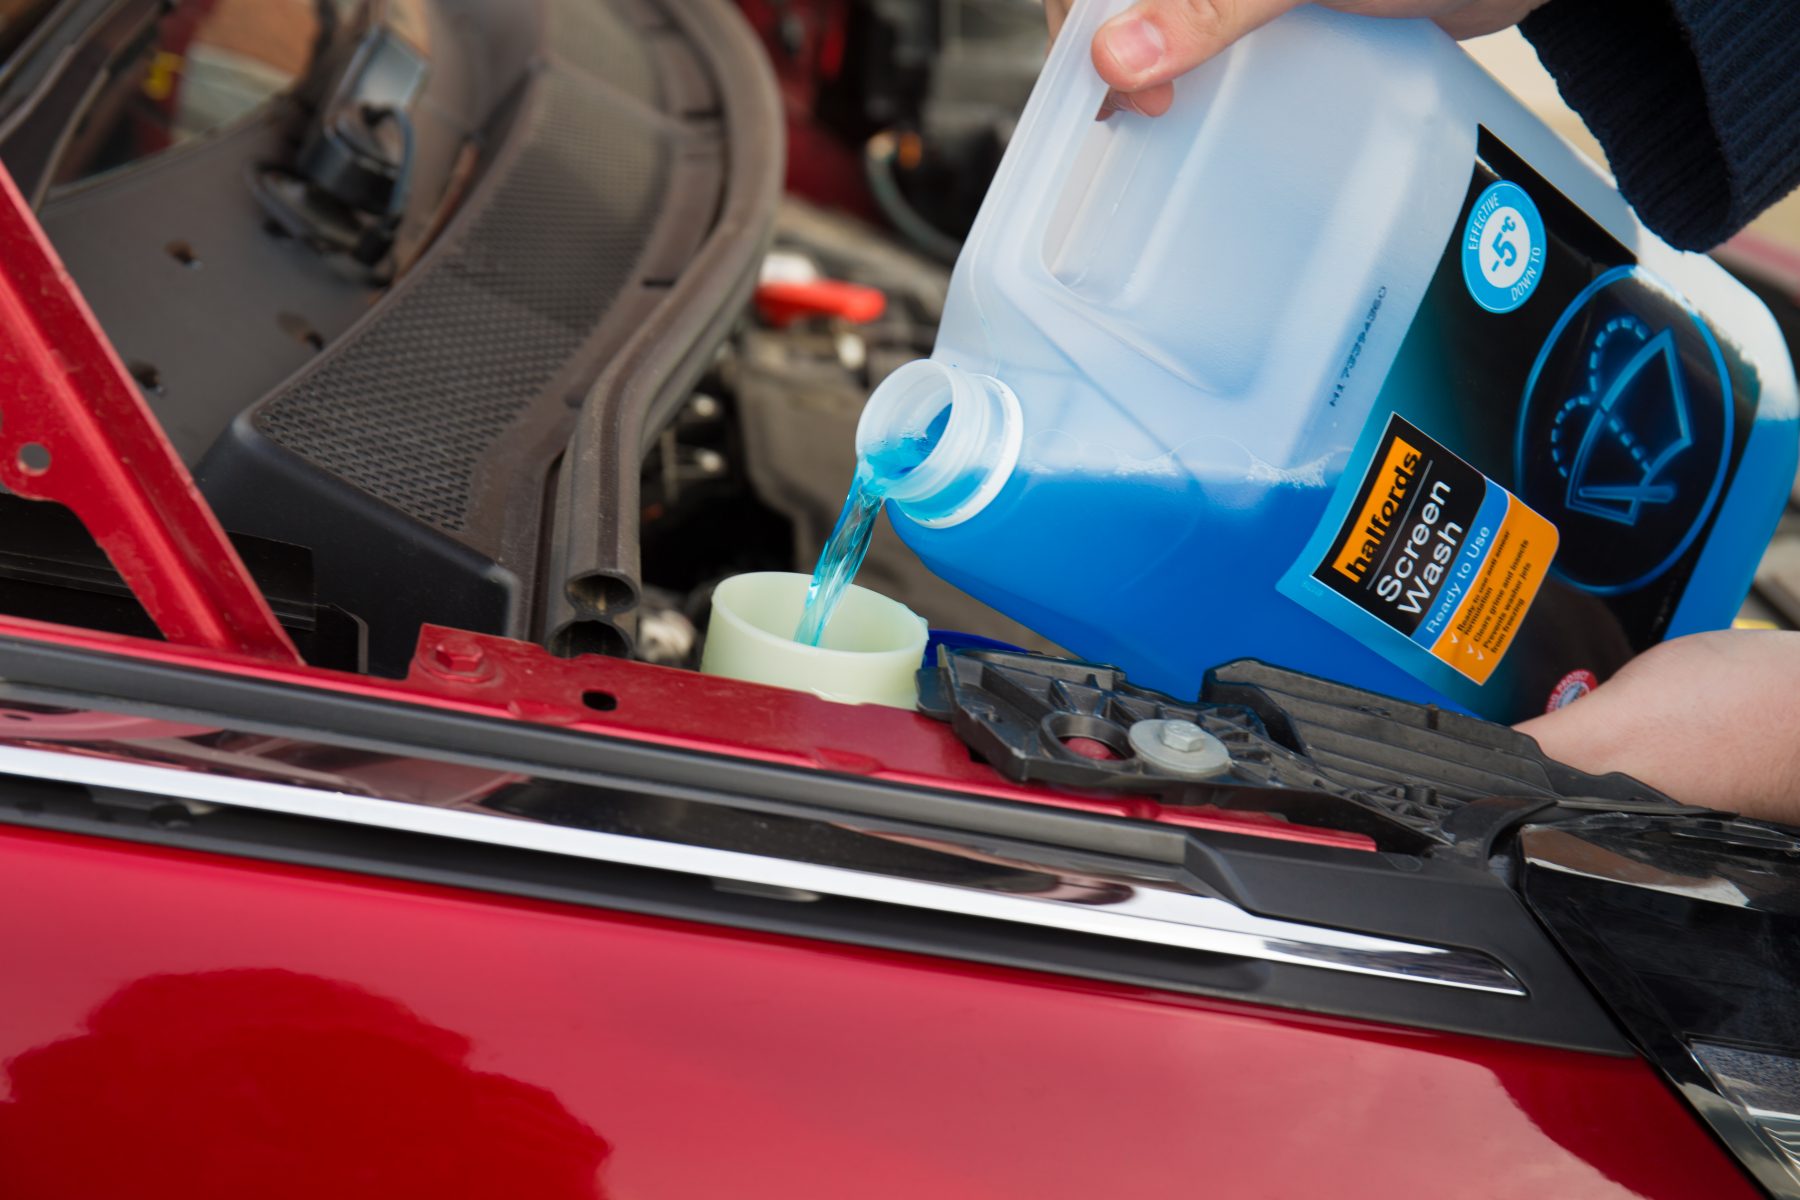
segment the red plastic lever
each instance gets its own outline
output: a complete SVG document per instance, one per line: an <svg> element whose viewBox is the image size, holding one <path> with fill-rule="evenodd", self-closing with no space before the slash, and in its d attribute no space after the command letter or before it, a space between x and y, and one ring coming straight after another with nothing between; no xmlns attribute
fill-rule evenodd
<svg viewBox="0 0 1800 1200"><path fill-rule="evenodd" d="M759 284L754 291L754 302L759 315L772 326L783 328L797 320L807 318L836 318L859 324L871 322L882 316L886 307L886 297L880 290L862 285L826 279L803 281L772 281Z"/></svg>
<svg viewBox="0 0 1800 1200"><path fill-rule="evenodd" d="M169 641L298 664L298 654L68 275L9 174L0 167L0 482L23 498L61 502L81 520Z"/></svg>

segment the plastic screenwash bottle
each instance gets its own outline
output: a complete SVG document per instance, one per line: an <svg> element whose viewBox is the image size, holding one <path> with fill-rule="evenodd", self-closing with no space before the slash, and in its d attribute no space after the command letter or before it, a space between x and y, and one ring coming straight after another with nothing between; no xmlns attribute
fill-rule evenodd
<svg viewBox="0 0 1800 1200"><path fill-rule="evenodd" d="M1085 0L1060 36L958 261L934 356L902 367L873 393L857 432L864 458L900 441L930 447L921 465L889 486L889 511L902 537L937 574L1077 653L1125 668L1137 683L1192 696L1208 667L1243 655L1510 721L1568 700L1659 639L1730 623L1795 477L1797 400L1792 364L1769 311L1709 258L1675 251L1646 230L1602 173L1553 134L1433 25L1299 8L1178 81L1168 115L1094 120L1105 90L1088 57L1093 32L1124 0Z"/></svg>

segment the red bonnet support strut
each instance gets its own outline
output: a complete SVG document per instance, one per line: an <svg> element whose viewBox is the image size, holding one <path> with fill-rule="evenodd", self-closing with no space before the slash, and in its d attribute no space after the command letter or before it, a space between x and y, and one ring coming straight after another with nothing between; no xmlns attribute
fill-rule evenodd
<svg viewBox="0 0 1800 1200"><path fill-rule="evenodd" d="M0 482L23 498L57 501L73 511L102 548L159 629L169 641L296 664L300 657L90 312L8 173L0 167Z"/></svg>

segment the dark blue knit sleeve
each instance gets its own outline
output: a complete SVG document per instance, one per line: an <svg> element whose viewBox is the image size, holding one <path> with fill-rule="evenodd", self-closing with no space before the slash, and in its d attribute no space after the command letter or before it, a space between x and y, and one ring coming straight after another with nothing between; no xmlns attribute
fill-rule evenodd
<svg viewBox="0 0 1800 1200"><path fill-rule="evenodd" d="M1620 187L1646 224L1671 243L1687 249L1706 249L1727 239L1800 183L1800 3L1795 0L1551 0L1520 25L1571 107L1580 114L1606 152Z"/></svg>

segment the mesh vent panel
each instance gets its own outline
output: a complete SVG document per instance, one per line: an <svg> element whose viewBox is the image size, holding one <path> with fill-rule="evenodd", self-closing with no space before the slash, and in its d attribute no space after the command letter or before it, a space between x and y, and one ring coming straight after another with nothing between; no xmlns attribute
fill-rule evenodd
<svg viewBox="0 0 1800 1200"><path fill-rule="evenodd" d="M257 410L256 427L271 440L427 524L453 534L465 528L473 476L481 454L543 391L631 280L638 254L656 219L666 182L669 148L661 134L600 108L584 84L565 76L548 77L527 146L471 229L372 324L304 379Z"/></svg>

